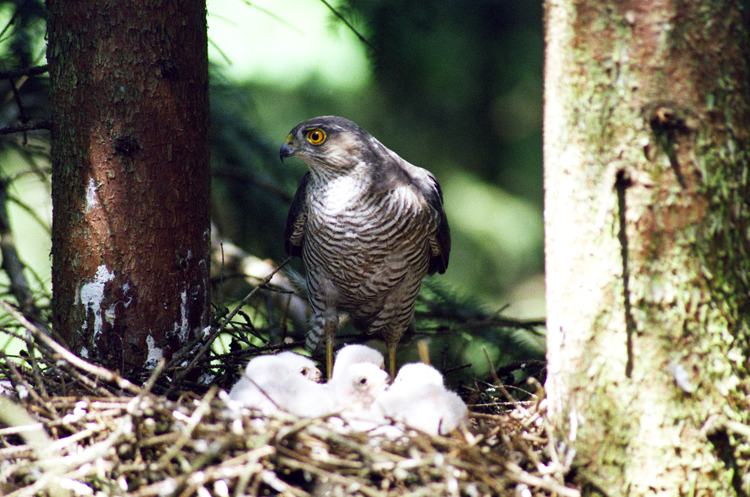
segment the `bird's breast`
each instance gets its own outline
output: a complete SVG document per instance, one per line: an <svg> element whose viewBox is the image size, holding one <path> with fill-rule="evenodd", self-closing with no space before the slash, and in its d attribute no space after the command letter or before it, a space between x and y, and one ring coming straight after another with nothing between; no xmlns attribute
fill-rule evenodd
<svg viewBox="0 0 750 497"><path fill-rule="evenodd" d="M397 188L382 195L374 195L350 183L350 189L338 188L309 193L303 257L308 270L326 274L344 293L356 288L359 293L362 284L372 281L374 276L387 273L387 280L394 281L408 274L420 280L424 276L429 258L429 232L434 229L432 215L425 203L408 187Z"/></svg>
<svg viewBox="0 0 750 497"><path fill-rule="evenodd" d="M429 209L409 188L403 187L382 195L375 195L354 187L348 189L340 187L311 195L308 200L307 224L305 228L306 243L318 244L327 246L337 253L352 251L360 251L372 252L378 250L415 249L415 245L422 245L422 239L426 239L430 228L431 220Z"/></svg>

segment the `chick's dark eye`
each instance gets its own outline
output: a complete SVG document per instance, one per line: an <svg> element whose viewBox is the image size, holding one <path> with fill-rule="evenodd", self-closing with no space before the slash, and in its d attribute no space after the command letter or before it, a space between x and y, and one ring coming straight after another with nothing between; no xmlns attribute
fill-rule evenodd
<svg viewBox="0 0 750 497"><path fill-rule="evenodd" d="M306 137L309 143L313 145L319 145L323 143L326 139L326 135L324 131L320 129L314 129L309 131L308 130Z"/></svg>
<svg viewBox="0 0 750 497"><path fill-rule="evenodd" d="M360 384L365 385L367 383L367 379L365 378L361 378L360 380Z"/></svg>

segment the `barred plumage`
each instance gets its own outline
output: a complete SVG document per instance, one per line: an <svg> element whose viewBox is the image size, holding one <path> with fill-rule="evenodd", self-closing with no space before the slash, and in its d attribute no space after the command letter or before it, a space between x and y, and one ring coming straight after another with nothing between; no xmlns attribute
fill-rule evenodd
<svg viewBox="0 0 750 497"><path fill-rule="evenodd" d="M356 328L372 333L382 333L388 346L390 372L395 373L395 347L412 319L415 301L424 276L435 272L444 273L447 267L450 248L450 237L439 185L430 173L403 160L356 124L340 117L326 116L304 121L292 130L280 151L280 158L298 156L310 169L301 180L290 210L285 230L285 248L290 255L302 256L306 267L308 292L313 315L306 342L307 348L315 350L325 338L329 378L332 359L332 347L338 324L338 311L348 312Z"/></svg>

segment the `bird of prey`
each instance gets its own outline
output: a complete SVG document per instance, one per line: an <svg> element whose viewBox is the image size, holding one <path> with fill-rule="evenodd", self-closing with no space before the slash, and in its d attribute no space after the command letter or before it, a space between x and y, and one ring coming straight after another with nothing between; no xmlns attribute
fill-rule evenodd
<svg viewBox="0 0 750 497"><path fill-rule="evenodd" d="M291 130L280 150L280 158L297 157L307 165L309 170L301 179L289 212L285 229L285 248L289 255L302 257L306 267L306 281L312 313L310 330L306 338L306 348L315 351L325 342L327 377L332 378L333 342L338 329L338 312L347 312L357 330L382 334L386 342L391 375L395 374L395 349L413 316L415 301L423 279L428 274L446 272L450 250L450 236L440 187L432 174L404 160L355 123L342 117L324 116L304 121Z"/></svg>

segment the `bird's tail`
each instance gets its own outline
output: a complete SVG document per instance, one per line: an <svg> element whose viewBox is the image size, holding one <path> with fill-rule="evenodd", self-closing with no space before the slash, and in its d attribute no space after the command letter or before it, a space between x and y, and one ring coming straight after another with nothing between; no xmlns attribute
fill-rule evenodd
<svg viewBox="0 0 750 497"><path fill-rule="evenodd" d="M305 342L305 349L312 353L316 353L322 350L323 339L323 335L315 332L314 330L310 330L306 335Z"/></svg>
<svg viewBox="0 0 750 497"><path fill-rule="evenodd" d="M310 325L305 338L305 349L312 353L317 353L322 351L325 339L324 324L324 318L320 315L314 315L310 321Z"/></svg>

